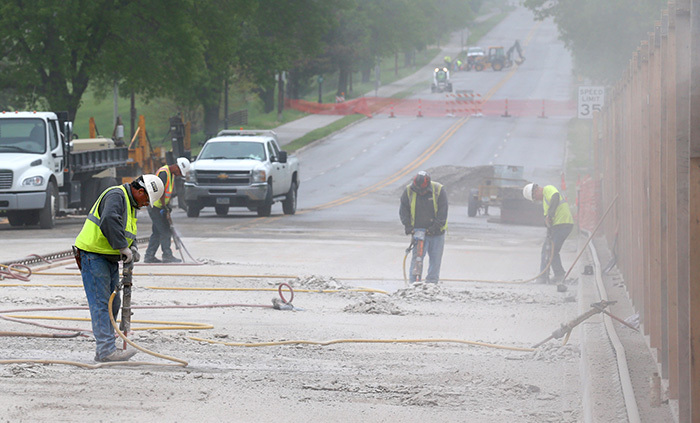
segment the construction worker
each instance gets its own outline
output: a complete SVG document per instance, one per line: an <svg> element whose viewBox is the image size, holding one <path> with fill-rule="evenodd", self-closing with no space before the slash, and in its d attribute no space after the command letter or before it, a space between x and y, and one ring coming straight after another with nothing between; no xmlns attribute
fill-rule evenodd
<svg viewBox="0 0 700 423"><path fill-rule="evenodd" d="M103 192L92 207L81 231L75 241L76 260L80 269L91 316L93 334L96 342L95 362L127 361L135 354L136 350L117 350L115 343L115 335L108 312L108 301L119 282L119 261L126 263L139 260L138 250L135 243L137 227L136 211L161 197L164 191L164 186L161 180L154 175L146 174L129 183L111 187ZM120 296L116 295L112 303L115 320L121 304Z"/></svg>
<svg viewBox="0 0 700 423"><path fill-rule="evenodd" d="M446 190L440 183L432 181L427 171L420 171L414 178L411 184L407 185L401 197L399 215L407 235L413 234L415 229L426 229L425 243L422 256L429 255L429 266L425 281L429 283L437 283L439 279L440 269L444 247L445 233L447 226L448 202ZM411 266L411 282L415 282L422 275L414 274L414 266L417 252L414 248Z"/></svg>
<svg viewBox="0 0 700 423"><path fill-rule="evenodd" d="M549 269L547 266L551 256L551 263L550 267L554 274L554 282L563 282L566 273L561 263L560 252L564 242L572 231L573 227L573 219L567 202L553 185L549 185L542 187L530 182L523 189L523 196L530 201L542 201L546 227L547 225L547 237L542 248L540 272L545 272L540 277L540 282L549 283Z"/></svg>
<svg viewBox="0 0 700 423"><path fill-rule="evenodd" d="M172 210L170 204L174 187L174 180L175 176L185 176L190 168L190 163L187 158L179 157L175 164L162 166L156 173L163 183L165 187L165 191L161 199L152 204L148 209L149 215L152 221L152 232L144 259L144 263L179 263L181 260L173 256L171 249L171 239L172 235L170 214ZM154 257L159 247L162 249L162 260Z"/></svg>

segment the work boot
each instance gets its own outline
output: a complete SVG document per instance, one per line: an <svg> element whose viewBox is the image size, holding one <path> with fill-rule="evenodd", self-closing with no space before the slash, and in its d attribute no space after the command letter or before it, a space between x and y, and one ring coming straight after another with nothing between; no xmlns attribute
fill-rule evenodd
<svg viewBox="0 0 700 423"><path fill-rule="evenodd" d="M154 256L148 256L148 255L144 257L144 263L162 263L162 261Z"/></svg>
<svg viewBox="0 0 700 423"><path fill-rule="evenodd" d="M171 255L169 256L165 256L164 254L162 261L164 263L180 263L183 261Z"/></svg>
<svg viewBox="0 0 700 423"><path fill-rule="evenodd" d="M100 362L114 362L127 361L138 352L134 349L124 350L116 349L115 351L104 357L100 358L95 355L95 361Z"/></svg>

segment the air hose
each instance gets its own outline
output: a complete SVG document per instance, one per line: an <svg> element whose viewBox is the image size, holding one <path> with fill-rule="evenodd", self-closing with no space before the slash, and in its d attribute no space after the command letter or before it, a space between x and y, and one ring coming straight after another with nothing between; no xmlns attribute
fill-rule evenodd
<svg viewBox="0 0 700 423"><path fill-rule="evenodd" d="M221 344L229 346L246 347L259 347L302 344L326 346L335 344L346 343L456 343L515 351L530 352L535 351L535 348L509 346L457 339L439 338L429 339L341 339L325 341L293 340L264 342L249 343L233 342L226 342L206 339L195 337L189 337L189 339L200 342L205 342L213 344Z"/></svg>

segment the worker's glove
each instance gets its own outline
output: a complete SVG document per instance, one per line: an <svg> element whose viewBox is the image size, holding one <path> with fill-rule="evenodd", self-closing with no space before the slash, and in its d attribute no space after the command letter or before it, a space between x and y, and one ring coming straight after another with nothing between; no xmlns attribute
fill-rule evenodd
<svg viewBox="0 0 700 423"><path fill-rule="evenodd" d="M414 230L415 229L411 226L405 226L405 234L408 235L413 234Z"/></svg>
<svg viewBox="0 0 700 423"><path fill-rule="evenodd" d="M546 222L545 222L547 227L550 228L553 226L553 217L548 215L547 217L546 215Z"/></svg>
<svg viewBox="0 0 700 423"><path fill-rule="evenodd" d="M131 263L133 259L133 255L131 250L129 247L125 247L119 250L120 256L120 258L123 262L125 264Z"/></svg>
<svg viewBox="0 0 700 423"><path fill-rule="evenodd" d="M440 223L434 222L436 223L431 224L429 228L427 229L426 234L429 235L439 235L441 232L441 228L439 224Z"/></svg>
<svg viewBox="0 0 700 423"><path fill-rule="evenodd" d="M132 253L133 261L135 263L140 261L140 254L138 250L138 247L134 244L131 245L130 249Z"/></svg>
<svg viewBox="0 0 700 423"><path fill-rule="evenodd" d="M160 216L167 217L168 211L167 209L163 208L164 209L160 209L160 213L162 215Z"/></svg>

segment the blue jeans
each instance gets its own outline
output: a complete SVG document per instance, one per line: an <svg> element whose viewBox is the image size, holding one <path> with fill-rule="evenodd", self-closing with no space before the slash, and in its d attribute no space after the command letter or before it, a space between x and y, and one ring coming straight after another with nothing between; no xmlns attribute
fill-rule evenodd
<svg viewBox="0 0 700 423"><path fill-rule="evenodd" d="M162 249L163 257L172 257L171 240L172 235L169 223L163 214L161 214L161 208L153 207L149 207L148 210L149 215L152 221L152 234L149 239L149 243L144 257L154 257L159 247Z"/></svg>
<svg viewBox="0 0 700 423"><path fill-rule="evenodd" d="M422 257L424 259L427 252L429 259L429 265L427 275L425 281L429 283L436 283L439 281L440 269L444 248L445 235L444 233L440 235L426 235ZM414 283L419 275L414 275L414 266L416 259L417 252L415 248L413 250L413 255L411 263L409 280Z"/></svg>
<svg viewBox="0 0 700 423"><path fill-rule="evenodd" d="M115 339L115 333L109 317L108 302L112 292L116 289L119 282L119 263L110 261L102 255L88 252L81 250L81 271L84 288L88 302L91 317L93 334L96 341L96 358L103 358L116 350ZM120 295L116 295L112 303L115 320L119 311L121 303Z"/></svg>

